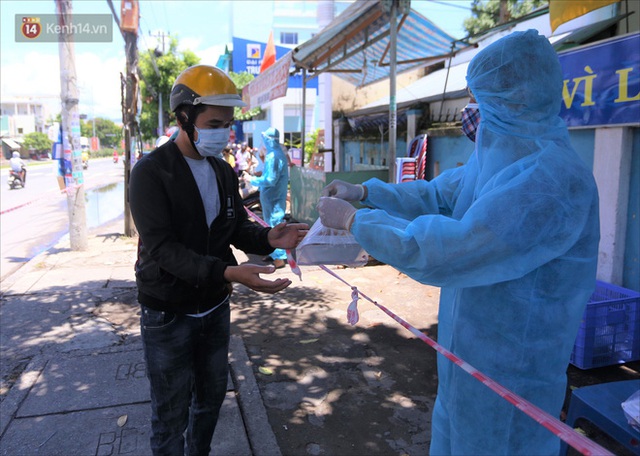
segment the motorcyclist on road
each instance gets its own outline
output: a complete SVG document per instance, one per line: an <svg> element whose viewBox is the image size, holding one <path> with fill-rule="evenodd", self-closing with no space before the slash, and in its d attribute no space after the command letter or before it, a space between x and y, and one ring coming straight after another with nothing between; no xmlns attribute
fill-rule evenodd
<svg viewBox="0 0 640 456"><path fill-rule="evenodd" d="M18 151L14 151L10 160L11 169L18 174L24 186L26 182L26 166L23 160L22 160Z"/></svg>

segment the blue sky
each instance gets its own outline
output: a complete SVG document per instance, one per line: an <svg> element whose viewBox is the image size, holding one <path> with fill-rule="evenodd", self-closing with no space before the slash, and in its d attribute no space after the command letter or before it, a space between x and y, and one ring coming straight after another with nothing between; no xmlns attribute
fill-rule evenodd
<svg viewBox="0 0 640 456"><path fill-rule="evenodd" d="M232 36L266 42L270 29L270 19L273 2L262 0L211 1L201 0L190 1L140 0L140 33L138 43L140 50L157 47L158 39L152 36L161 33L178 35L180 48L193 50L203 63L215 64L225 45L230 44ZM15 15L55 14L55 1L24 1L2 0L0 4L0 97L4 100L11 97L26 96L41 97L53 115L60 110L59 95L60 91L58 43L45 43L39 42L17 43L15 37ZM124 43L120 34L114 27L113 41L109 43L75 43L75 51L81 112L91 117L106 117L118 121L120 117L120 74L124 69L125 62ZM470 15L470 0L412 0L412 7L455 38L463 38L462 21ZM72 5L74 14L112 14L106 0L73 0ZM120 0L112 0L119 16Z"/></svg>

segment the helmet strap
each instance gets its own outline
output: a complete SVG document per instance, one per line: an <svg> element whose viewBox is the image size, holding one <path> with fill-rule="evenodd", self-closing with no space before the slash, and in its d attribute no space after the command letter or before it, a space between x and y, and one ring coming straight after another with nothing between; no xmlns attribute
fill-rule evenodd
<svg viewBox="0 0 640 456"><path fill-rule="evenodd" d="M186 132L192 146L195 151L198 151L194 141L195 121L199 113L198 112L195 106L191 105L186 108L178 113L182 127L182 129Z"/></svg>

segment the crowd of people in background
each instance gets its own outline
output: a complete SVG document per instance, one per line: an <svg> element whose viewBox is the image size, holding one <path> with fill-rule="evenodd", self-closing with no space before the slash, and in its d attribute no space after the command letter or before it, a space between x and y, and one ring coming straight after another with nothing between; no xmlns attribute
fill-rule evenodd
<svg viewBox="0 0 640 456"><path fill-rule="evenodd" d="M261 171L259 165L264 162L264 151L260 154L259 149L250 147L247 143L236 144L234 143L230 143L223 149L223 157L235 171L239 178L241 178L256 175L256 172L260 173Z"/></svg>

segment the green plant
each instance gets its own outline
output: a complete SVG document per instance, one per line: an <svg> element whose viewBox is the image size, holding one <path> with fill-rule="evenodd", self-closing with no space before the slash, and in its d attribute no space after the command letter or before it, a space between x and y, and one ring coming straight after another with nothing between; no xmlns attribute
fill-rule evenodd
<svg viewBox="0 0 640 456"><path fill-rule="evenodd" d="M312 155L317 152L317 141L320 130L319 128L314 131L306 135L304 151L305 158L304 163L310 163Z"/></svg>
<svg viewBox="0 0 640 456"><path fill-rule="evenodd" d="M28 150L34 150L38 152L46 151L51 150L52 146L52 142L45 133L37 132L32 132L24 136L24 148Z"/></svg>
<svg viewBox="0 0 640 456"><path fill-rule="evenodd" d="M240 94L242 94L242 89L247 85L255 78L252 74L248 72L236 73L230 71L228 74L236 86ZM258 106L245 111L243 108L234 107L234 118L237 120L249 120L253 117L258 115L263 110Z"/></svg>

